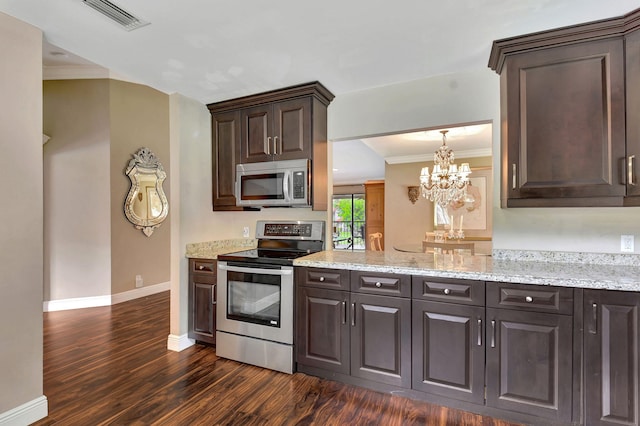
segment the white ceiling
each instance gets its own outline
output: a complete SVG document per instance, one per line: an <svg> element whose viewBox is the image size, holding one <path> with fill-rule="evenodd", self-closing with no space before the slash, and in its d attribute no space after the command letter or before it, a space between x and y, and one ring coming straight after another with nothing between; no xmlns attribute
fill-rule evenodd
<svg viewBox="0 0 640 426"><path fill-rule="evenodd" d="M0 10L42 29L44 34L43 61L45 73L64 78L83 74L94 77L113 77L145 84L166 93L179 93L205 104L311 81L320 81L336 95L437 75L487 69L492 40L622 15L638 7L637 0L455 0L403 0L396 2L377 0L325 0L321 2L307 2L299 0L250 0L238 1L200 0L163 1L155 0L112 0L115 4L151 24L129 32L78 0L0 0ZM415 155L431 157L439 143L423 141L416 146L396 151L408 141L386 137L352 141L334 143L335 183L380 177L384 175L384 161L396 161L394 157ZM466 142L450 137L448 142L460 159L465 152L490 149L490 138L486 146L466 146ZM350 159L350 167L339 164L345 158ZM351 176L339 174L349 168Z"/></svg>
<svg viewBox="0 0 640 426"><path fill-rule="evenodd" d="M47 41L103 67L129 80L145 84L167 93L177 92L205 103L209 103L316 80L320 81L336 95L431 76L486 68L492 40L556 27L621 15L639 6L636 0L459 0L455 1L403 0L396 2L377 0L328 0L312 2L297 0L250 0L236 1L202 0L163 1L155 0L112 0L119 6L151 24L129 32L78 0L0 0L0 10L42 29Z"/></svg>

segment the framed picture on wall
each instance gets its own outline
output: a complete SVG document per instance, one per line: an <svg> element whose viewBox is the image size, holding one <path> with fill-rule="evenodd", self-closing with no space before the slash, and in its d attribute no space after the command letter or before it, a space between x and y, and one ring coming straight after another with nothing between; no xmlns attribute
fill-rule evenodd
<svg viewBox="0 0 640 426"><path fill-rule="evenodd" d="M492 196L492 168L474 168L470 176L470 184L467 189L467 196L464 200L460 200L451 203L444 208L434 202L434 228L439 230L444 229L448 229L452 223L455 230L460 229L461 224L466 237L490 237L492 232L492 220L491 216Z"/></svg>

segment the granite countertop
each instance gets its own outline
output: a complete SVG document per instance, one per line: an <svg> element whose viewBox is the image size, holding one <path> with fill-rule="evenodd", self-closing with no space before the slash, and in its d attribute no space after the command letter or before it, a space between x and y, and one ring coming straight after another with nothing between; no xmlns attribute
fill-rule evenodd
<svg viewBox="0 0 640 426"><path fill-rule="evenodd" d="M217 259L218 255L256 248L258 242L254 239L228 239L226 240L220 240L196 243L188 244L186 246L186 258L211 259Z"/></svg>
<svg viewBox="0 0 640 426"><path fill-rule="evenodd" d="M311 254L294 260L294 266L300 266L396 273L489 281L615 290L640 291L640 255L595 255L572 253L494 251L493 256L481 256L423 253L410 253L394 251L367 251L355 252L335 250Z"/></svg>

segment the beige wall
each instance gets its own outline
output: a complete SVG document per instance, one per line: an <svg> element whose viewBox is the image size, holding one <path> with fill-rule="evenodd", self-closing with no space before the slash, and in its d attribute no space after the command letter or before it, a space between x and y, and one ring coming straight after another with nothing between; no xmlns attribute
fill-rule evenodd
<svg viewBox="0 0 640 426"><path fill-rule="evenodd" d="M0 415L19 406L39 404L41 415L46 415L46 401L43 395L43 345L42 325L43 251L42 119L42 32L0 12L0 55L2 62L0 69L0 91L3 101L0 107L0 192L2 199L0 210L0 358ZM31 422L38 419L31 416Z"/></svg>
<svg viewBox="0 0 640 426"><path fill-rule="evenodd" d="M167 176L163 186L165 194L170 197L170 187L173 177L170 167L170 152L169 145L170 137L169 96L146 86L114 80L110 80L110 102L109 106L110 122L111 256L111 293L116 294L135 289L135 275L141 275L145 286L170 282L170 272L171 205L166 220L148 237L138 230L125 217L123 205L131 184L129 179L125 174L125 170L134 153L142 147L150 148L162 164Z"/></svg>
<svg viewBox="0 0 640 426"><path fill-rule="evenodd" d="M111 240L109 135L109 79L96 80L64 80L43 82L43 111L44 133L52 138L43 146L44 180L44 209L45 213L44 236L44 299L48 301L107 295L111 293Z"/></svg>
<svg viewBox="0 0 640 426"><path fill-rule="evenodd" d="M44 148L45 192L45 300L49 301L118 294L135 289L135 275L141 275L145 286L170 282L170 217L149 237L133 227L124 214L123 205L131 183L124 172L133 154L143 147L148 147L156 154L168 175L163 187L168 197L172 174L169 165L169 99L167 95L145 86L108 79L44 81L44 131L51 138Z"/></svg>
<svg viewBox="0 0 640 426"><path fill-rule="evenodd" d="M433 214L434 210L433 203L420 196L414 205L408 198L408 186L417 186L419 182L419 177L422 167L433 167L433 162L420 162L422 163L385 164L385 247L390 248L396 245L409 244L419 244L423 239L425 232L433 230L434 226ZM491 166L492 157L484 157L480 158L472 158L458 159L457 162L469 162L472 168ZM483 252L490 252L485 247Z"/></svg>

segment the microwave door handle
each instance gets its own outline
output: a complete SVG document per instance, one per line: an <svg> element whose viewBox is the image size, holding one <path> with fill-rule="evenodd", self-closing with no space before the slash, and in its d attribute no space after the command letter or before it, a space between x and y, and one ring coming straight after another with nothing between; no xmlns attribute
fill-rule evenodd
<svg viewBox="0 0 640 426"><path fill-rule="evenodd" d="M291 181L292 173L288 170L287 169L284 173L283 180L283 189L284 199L287 201L291 201L293 197L290 193L290 189L292 185L290 185Z"/></svg>

